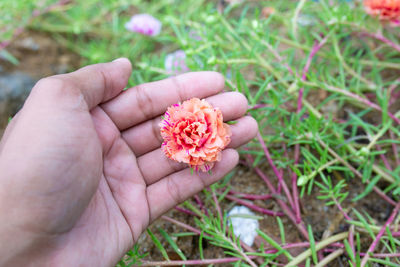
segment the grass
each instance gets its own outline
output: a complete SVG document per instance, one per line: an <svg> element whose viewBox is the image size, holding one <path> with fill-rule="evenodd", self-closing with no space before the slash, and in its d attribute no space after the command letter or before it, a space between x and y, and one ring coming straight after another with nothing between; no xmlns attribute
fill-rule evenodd
<svg viewBox="0 0 400 267"><path fill-rule="evenodd" d="M40 7L29 1L4 1L0 3L0 13L7 9L12 11L2 21L7 27L0 34L3 46L22 28L48 33L56 40L82 56L84 65L111 60L121 56L129 57L135 65L129 86L168 77L163 63L167 54L178 49L184 50L187 56L186 63L191 70L215 70L225 74L228 89L246 94L250 104L249 113L259 122L260 132L258 138L240 150L242 167L260 177L260 185L265 186L265 196L259 196L231 191L230 181L238 176L236 169L219 183L203 191L200 198L187 201L178 208L181 212L195 215L189 224L164 216L163 218L186 232L171 233L159 228L159 236L149 230L148 233L164 258L154 262L148 260L149 255L143 255L138 244L125 257L119 266L189 265L230 263L236 266L295 266L300 264L322 266L333 264L339 260L349 266L372 266L376 263L387 266L400 266L400 234L399 230L400 164L398 146L400 142L399 83L398 76L400 67L398 30L385 26L365 13L360 2L328 1L244 1L238 4L221 5L214 1L199 0L195 1L86 0L57 5L56 1L45 1ZM259 233L263 243L257 247L249 248L233 235L222 203L229 203L239 198L251 208L261 211L254 198L274 200L274 210L256 214L263 217L282 215L299 230L297 240L287 240L287 226L277 217L275 238L261 229ZM322 236L313 232L313 226L304 217L304 207L311 198L316 198L339 218L341 228ZM123 24L135 13L150 13L163 22L163 31L158 37L148 37L127 32ZM185 235L198 235L199 259L187 259L176 240ZM378 197L383 199L390 208L390 215L382 221L376 213L367 213L361 204ZM218 259L205 259L203 253L204 243L224 249L225 257ZM181 261L169 260L167 251L176 251ZM275 12L266 18L261 11L265 7L273 7ZM302 253L295 254L294 248L304 248Z"/></svg>

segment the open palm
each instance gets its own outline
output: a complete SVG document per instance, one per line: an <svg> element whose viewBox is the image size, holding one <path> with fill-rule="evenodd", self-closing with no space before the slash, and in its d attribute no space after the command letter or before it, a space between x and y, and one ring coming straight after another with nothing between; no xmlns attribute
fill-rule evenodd
<svg viewBox="0 0 400 267"><path fill-rule="evenodd" d="M243 117L247 109L247 102L243 95L234 92L219 94L224 88L224 78L215 72L190 73L151 83L145 84L123 91L131 72L129 60L121 59L110 63L89 66L70 74L55 76L41 80L35 87L23 108L8 127L0 145L0 211L12 214L6 226L0 223L0 234L10 235L8 245L0 245L0 250L8 256L0 259L0 264L22 264L84 266L109 266L115 264L125 252L131 248L145 228L158 217L173 207L225 175L237 164L238 154L233 148L240 146L254 137L257 131L257 123L250 117ZM232 127L232 143L223 152L221 161L214 166L211 176L207 173L191 173L187 166L172 161L166 158L160 148L161 140L158 124L168 106L193 97L206 98L212 105L221 109L225 121L238 120ZM15 236L21 236L21 243Z"/></svg>

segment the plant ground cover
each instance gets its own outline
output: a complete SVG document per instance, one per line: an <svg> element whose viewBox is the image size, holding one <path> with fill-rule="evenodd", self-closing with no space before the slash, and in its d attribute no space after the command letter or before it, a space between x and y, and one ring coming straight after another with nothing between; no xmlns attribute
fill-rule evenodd
<svg viewBox="0 0 400 267"><path fill-rule="evenodd" d="M400 131L400 90L399 86L400 60L399 30L384 24L366 14L360 1L184 1L95 0L81 1L41 1L40 5L30 1L5 1L0 3L0 12L11 10L2 22L7 25L1 33L2 56L17 64L12 54L6 53L9 40L24 29L48 34L56 41L81 56L83 65L111 60L123 56L130 58L134 66L130 86L167 77L172 74L164 68L167 53L182 49L186 54L185 63L191 71L214 70L221 72L226 78L226 90L239 91L246 95L250 103L249 112L259 123L260 133L256 139L241 149L241 164L224 179L178 207L153 225L134 248L118 265L168 266L192 265L277 266L400 266L400 215L400 155L398 151ZM226 214L235 204L246 205L253 209L261 225L254 246L248 247L232 234ZM131 33L123 27L132 14L148 12L163 22L163 28L160 35L152 37Z"/></svg>

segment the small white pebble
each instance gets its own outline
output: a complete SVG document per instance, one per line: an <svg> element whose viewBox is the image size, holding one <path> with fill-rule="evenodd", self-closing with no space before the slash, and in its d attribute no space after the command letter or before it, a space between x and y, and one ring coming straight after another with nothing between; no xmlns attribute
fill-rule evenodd
<svg viewBox="0 0 400 267"><path fill-rule="evenodd" d="M258 220L251 218L247 218L244 216L254 216L256 215L245 206L235 206L229 211L228 216L232 225L234 233L238 238L239 236L242 241L249 246L253 246L254 240L257 235L256 231L259 227ZM240 215L245 215L241 218Z"/></svg>

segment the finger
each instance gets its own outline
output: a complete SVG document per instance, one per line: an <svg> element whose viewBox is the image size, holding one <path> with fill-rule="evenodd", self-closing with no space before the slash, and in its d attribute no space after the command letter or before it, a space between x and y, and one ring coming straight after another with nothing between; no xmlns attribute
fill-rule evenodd
<svg viewBox="0 0 400 267"><path fill-rule="evenodd" d="M247 143L251 140L257 135L258 129L258 124L256 120L252 117L250 116L246 116L241 118L234 124L230 126L232 133L231 142L228 147L236 148L243 145Z"/></svg>
<svg viewBox="0 0 400 267"><path fill-rule="evenodd" d="M173 173L184 169L188 167L188 165L171 160L167 158L161 148L159 148L145 154L137 159L139 167L147 185L150 185L156 182L162 178ZM256 136L258 130L258 126L256 121L251 117L244 117L240 119L236 124L231 126L232 135L231 142L228 147L231 148L236 148L248 142Z"/></svg>
<svg viewBox="0 0 400 267"><path fill-rule="evenodd" d="M71 73L53 76L64 81L66 85L72 88L78 88L82 94L90 110L99 104L109 100L118 95L126 86L132 70L131 64L129 60L125 58L121 58L112 62L90 65Z"/></svg>
<svg viewBox="0 0 400 267"><path fill-rule="evenodd" d="M239 157L237 152L232 149L223 150L222 160L216 164L212 170L212 174L201 172L195 172L193 175L188 168L170 175L159 181L147 187L147 197L150 210L150 221L153 221L167 211L200 191L204 188L214 183L224 176L235 167L238 162Z"/></svg>
<svg viewBox="0 0 400 267"><path fill-rule="evenodd" d="M0 153L1 155L3 145L4 145L11 134L13 130L14 129L21 111L18 111L17 113L8 124L5 130L4 131L3 136L0 136Z"/></svg>
<svg viewBox="0 0 400 267"><path fill-rule="evenodd" d="M124 92L114 99L103 105L103 109L114 122L120 130L123 130L160 115L164 113L169 106L193 97L203 98L212 95L216 94L222 90L224 86L224 79L221 74L214 72L194 72L184 74L159 81L140 85L130 89Z"/></svg>
<svg viewBox="0 0 400 267"><path fill-rule="evenodd" d="M122 133L122 136L135 154L135 155L140 156L161 146L162 141L159 124L161 121L161 117L159 117L140 124L127 130ZM223 115L224 121L230 121L242 117L246 113L248 105L247 100L241 93L233 92L229 92L205 98L211 105L220 109Z"/></svg>

